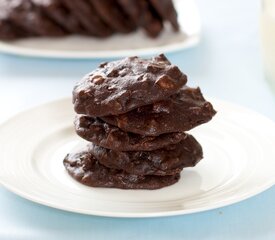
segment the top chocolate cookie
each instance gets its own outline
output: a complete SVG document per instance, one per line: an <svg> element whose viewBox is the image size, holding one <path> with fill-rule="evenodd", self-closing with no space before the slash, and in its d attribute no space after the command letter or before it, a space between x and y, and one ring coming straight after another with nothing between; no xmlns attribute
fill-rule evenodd
<svg viewBox="0 0 275 240"><path fill-rule="evenodd" d="M75 111L80 114L85 114L91 116L99 116L116 115L124 113L136 108L142 106L158 101L163 100L177 92L187 82L187 78L185 74L181 72L177 66L171 64L165 56L163 54L149 59L142 59L138 57L131 57L120 60L102 64L95 70L86 76L74 87L73 94L73 100Z"/></svg>

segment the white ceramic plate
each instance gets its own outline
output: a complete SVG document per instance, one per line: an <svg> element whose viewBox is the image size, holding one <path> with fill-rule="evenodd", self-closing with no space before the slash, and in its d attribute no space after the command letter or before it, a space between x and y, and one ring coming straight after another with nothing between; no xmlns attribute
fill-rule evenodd
<svg viewBox="0 0 275 240"><path fill-rule="evenodd" d="M62 162L65 155L78 145L85 143L74 132L72 124L74 114L72 110L71 99L67 98L43 105L19 114L8 121L0 127L1 164L0 173L0 181L6 188L19 195L30 200L52 207L79 213L104 216L123 217L150 217L176 215L198 212L223 206L237 202L259 193L272 186L275 182L275 157L275 124L270 120L249 110L220 101L211 100L218 112L212 121L195 129L191 132L203 146L205 158L194 168L187 168L182 173L181 180L175 185L158 190L129 190L93 188L82 185L71 178L64 169Z"/></svg>
<svg viewBox="0 0 275 240"><path fill-rule="evenodd" d="M107 39L100 39L100 40L89 37L76 36L61 38L57 38L53 39L49 38L38 38L6 42L0 41L0 51L7 53L19 55L40 57L63 58L78 58L82 59L87 58L108 58L121 57L133 55L145 55L156 54L161 52L165 53L184 49L195 45L199 42L200 36L200 19L198 9L194 1L195 0L175 0L175 4L178 12L181 29L180 33L174 33L168 25L165 30L158 39L150 39L141 31L127 35L116 35Z"/></svg>

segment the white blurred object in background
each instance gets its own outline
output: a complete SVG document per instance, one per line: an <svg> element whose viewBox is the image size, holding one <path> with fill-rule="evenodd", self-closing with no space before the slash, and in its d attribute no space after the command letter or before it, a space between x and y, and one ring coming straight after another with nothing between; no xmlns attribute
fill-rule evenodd
<svg viewBox="0 0 275 240"><path fill-rule="evenodd" d="M260 19L261 27L262 48L263 54L264 66L265 74L267 79L274 91L275 91L275 0L262 0L262 7Z"/></svg>

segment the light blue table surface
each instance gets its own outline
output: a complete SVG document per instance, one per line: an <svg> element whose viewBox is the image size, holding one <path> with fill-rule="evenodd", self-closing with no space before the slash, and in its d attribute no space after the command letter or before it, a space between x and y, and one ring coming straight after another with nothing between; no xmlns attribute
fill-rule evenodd
<svg viewBox="0 0 275 240"><path fill-rule="evenodd" d="M275 239L275 186L255 197L233 205L205 212L182 216L150 219L120 219L96 217L70 213L45 207L25 200L0 187L0 239L82 239L144 239ZM254 0L198 0L201 15L203 31L201 44L195 48L167 55L170 59L189 75L189 86L199 85L206 95L226 100L249 107L275 120L275 97L264 80L259 49L258 18L260 1ZM5 55L0 55L0 122L19 111L46 101L70 95L75 81L92 69L102 60L94 61L52 60L24 58Z"/></svg>

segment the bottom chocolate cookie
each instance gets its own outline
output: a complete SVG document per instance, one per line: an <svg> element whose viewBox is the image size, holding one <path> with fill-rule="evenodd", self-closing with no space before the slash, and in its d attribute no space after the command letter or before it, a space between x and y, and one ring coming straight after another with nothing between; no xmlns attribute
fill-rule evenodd
<svg viewBox="0 0 275 240"><path fill-rule="evenodd" d="M65 158L63 162L66 169L71 176L79 182L86 185L94 187L118 188L125 189L157 189L165 187L173 184L177 182L180 178L180 174L162 176L146 175L148 176L130 174L125 172L121 170L111 169L104 166L99 163L89 151L87 147L79 151L68 154Z"/></svg>

